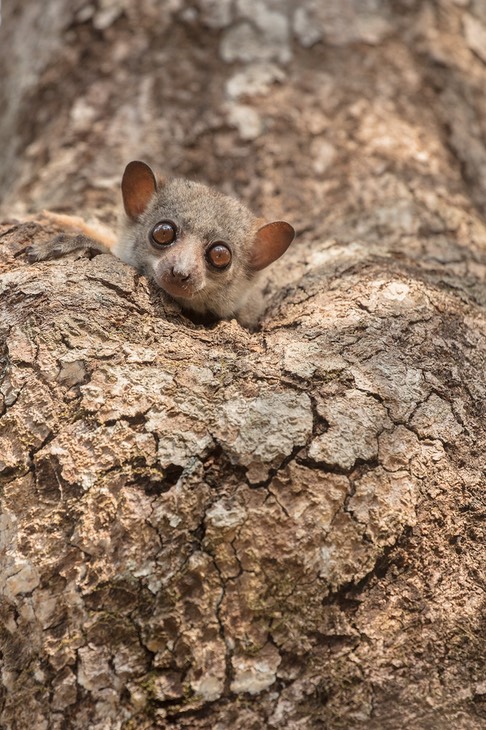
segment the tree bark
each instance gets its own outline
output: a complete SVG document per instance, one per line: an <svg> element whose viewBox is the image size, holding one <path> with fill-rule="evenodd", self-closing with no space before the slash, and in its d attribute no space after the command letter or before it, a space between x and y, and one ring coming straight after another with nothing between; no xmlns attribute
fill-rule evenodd
<svg viewBox="0 0 486 730"><path fill-rule="evenodd" d="M291 728L480 729L485 721L484 627L484 487L486 379L486 226L483 220L486 102L473 92L486 82L486 16L480 2L348 2L343 3L211 2L101 2L95 5L55 0L47 10L30 0L4 11L0 60L2 106L9 105L0 130L5 155L0 257L2 371L0 393L1 566L0 570L1 726L9 729ZM206 328L191 323L144 277L109 255L27 265L24 248L57 232L38 211L44 205L114 223L117 179L131 158L142 158L168 174L191 175L238 194L268 217L294 222L301 236L267 278L268 309L257 333L230 321ZM33 36L40 39L23 67L13 62Z"/></svg>

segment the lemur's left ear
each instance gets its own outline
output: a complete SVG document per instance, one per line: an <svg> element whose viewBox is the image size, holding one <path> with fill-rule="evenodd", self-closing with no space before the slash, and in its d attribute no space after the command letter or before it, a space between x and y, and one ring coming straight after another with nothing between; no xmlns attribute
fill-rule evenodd
<svg viewBox="0 0 486 730"><path fill-rule="evenodd" d="M295 231L291 225L283 221L276 221L262 226L257 232L253 243L250 261L250 268L254 271L259 271L265 268L283 255L293 240L295 235Z"/></svg>
<svg viewBox="0 0 486 730"><path fill-rule="evenodd" d="M130 219L135 220L144 212L157 189L157 184L155 176L152 170L146 163L139 161L132 161L126 166L123 176L121 185L124 207L127 214Z"/></svg>

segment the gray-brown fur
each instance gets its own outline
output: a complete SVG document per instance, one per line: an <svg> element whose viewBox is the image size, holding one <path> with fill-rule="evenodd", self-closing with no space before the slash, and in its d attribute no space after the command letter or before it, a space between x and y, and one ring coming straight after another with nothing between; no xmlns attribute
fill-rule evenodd
<svg viewBox="0 0 486 730"><path fill-rule="evenodd" d="M172 295L183 307L203 315L209 313L221 318L236 316L248 300L252 280L258 275L249 268L249 254L258 225L257 220L248 209L238 201L204 185L182 179L173 179L164 183L154 196L148 208L138 220L133 221L128 218L114 251L116 255L162 285L156 271L182 255L192 242L192 249L189 253L193 276L197 276L203 287L189 299ZM228 270L220 272L210 270L204 259L204 247L216 240L223 240L231 246L233 257L232 263ZM148 233L157 222L166 219L173 221L180 231L180 240L165 250L155 250L150 243Z"/></svg>
<svg viewBox="0 0 486 730"><path fill-rule="evenodd" d="M254 324L261 312L263 303L259 291L253 287L259 277L260 270L283 254L293 238L293 229L287 223L279 222L259 227L259 220L240 202L202 184L182 179L160 180L157 184L151 169L144 163L136 161L127 166L121 183L126 217L118 239L111 249L112 253L150 278L187 311L203 316L222 318L236 317L245 325ZM58 238L42 249L31 247L29 254L31 261L62 256L72 251L84 249L107 252L107 246L80 235L72 239ZM170 221L176 225L177 237L170 245L156 246L151 236L154 226L161 221ZM215 242L224 242L231 253L231 262L225 270L218 270L211 265L208 251Z"/></svg>

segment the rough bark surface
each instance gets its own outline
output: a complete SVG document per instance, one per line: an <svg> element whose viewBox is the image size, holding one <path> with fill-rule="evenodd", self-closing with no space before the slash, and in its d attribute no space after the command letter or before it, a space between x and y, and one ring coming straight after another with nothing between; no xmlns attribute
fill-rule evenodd
<svg viewBox="0 0 486 730"><path fill-rule="evenodd" d="M486 83L486 12L480 0L302 2L143 1L56 2L44 6L30 1L4 8L0 57L0 101L7 110L0 121L4 225L0 226L0 274L2 369L0 392L0 553L1 728L16 730L198 728L249 730L279 728L480 730L486 722L484 591L484 467L486 452L486 225L481 215L486 191L486 101L478 92ZM192 175L238 194L270 218L285 216L300 230L299 240L270 273L267 310L260 332L250 333L233 321L206 328L193 325L136 271L107 255L27 265L23 251L29 242L53 235L52 223L25 215L44 206L114 221L119 173L130 158L142 158L169 173Z"/></svg>

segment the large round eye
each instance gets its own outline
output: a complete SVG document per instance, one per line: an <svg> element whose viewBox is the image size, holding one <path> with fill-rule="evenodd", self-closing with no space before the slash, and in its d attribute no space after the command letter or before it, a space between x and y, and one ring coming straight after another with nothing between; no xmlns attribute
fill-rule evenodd
<svg viewBox="0 0 486 730"><path fill-rule="evenodd" d="M207 261L215 268L221 270L225 269L230 265L232 258L231 251L225 242L219 241L212 244L210 248L207 249L206 256Z"/></svg>
<svg viewBox="0 0 486 730"><path fill-rule="evenodd" d="M175 241L177 234L177 228L175 224L168 220L164 220L157 223L152 230L150 234L150 242L156 247L164 247L170 245Z"/></svg>

